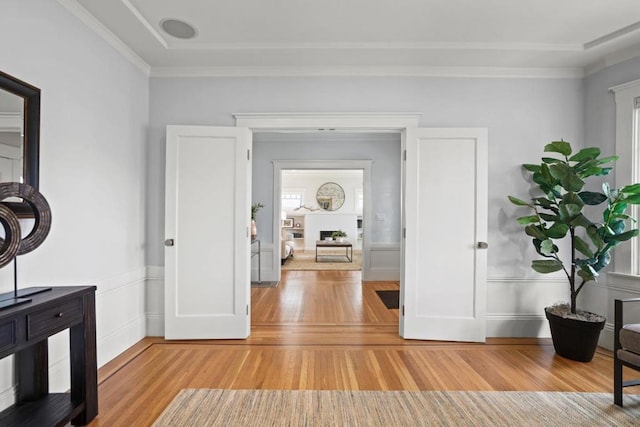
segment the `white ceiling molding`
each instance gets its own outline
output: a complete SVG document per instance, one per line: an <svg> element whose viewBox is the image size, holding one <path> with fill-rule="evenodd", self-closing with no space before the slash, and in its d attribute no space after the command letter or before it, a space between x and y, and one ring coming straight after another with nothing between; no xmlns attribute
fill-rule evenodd
<svg viewBox="0 0 640 427"><path fill-rule="evenodd" d="M475 0L464 3L439 4L438 0L426 0L417 3L405 0L391 6L384 0L355 0L345 5L341 19L336 20L326 6L288 1L273 5L256 0L249 0L241 5L197 0L178 2L139 0L56 0L98 34L126 58L152 77L165 78L211 77L426 77L481 78L581 78L616 63L640 56L640 12L633 0L619 0L615 8L600 2L585 5L579 0L561 2L542 0L525 8L508 2L497 6L494 0ZM188 41L166 35L157 24L166 18L185 19L198 28L199 37ZM327 4L342 7L339 0L330 0ZM556 13L549 17L548 10L552 5ZM361 28L362 22L369 22L369 27ZM430 24L421 28L422 20ZM292 15L283 14L284 8Z"/></svg>
<svg viewBox="0 0 640 427"><path fill-rule="evenodd" d="M56 0L71 13L79 19L117 51L147 75L150 74L151 67L119 38L96 18L91 14L75 0Z"/></svg>
<svg viewBox="0 0 640 427"><path fill-rule="evenodd" d="M511 51L534 52L582 52L587 49L581 44L553 44L531 43L512 43L508 42L492 43L470 42L425 42L419 43L395 42L355 42L313 43L290 42L286 43L203 43L188 41L177 40L170 43L163 43L167 49L186 50L315 50L422 50L432 50ZM158 33L153 30L154 35Z"/></svg>
<svg viewBox="0 0 640 427"><path fill-rule="evenodd" d="M599 71L619 63L635 58L640 57L640 47L632 47L630 48L621 50L612 54L606 56L600 60L586 67L585 68L585 76L588 76L594 74Z"/></svg>
<svg viewBox="0 0 640 427"><path fill-rule="evenodd" d="M170 47L168 42L154 27L142 14L129 0L121 0L123 4L127 7L134 16L154 37L165 49Z"/></svg>
<svg viewBox="0 0 640 427"><path fill-rule="evenodd" d="M498 67L474 67L470 66L444 67L433 66L415 67L406 66L388 67L381 66L357 67L325 66L321 67L152 67L150 76L156 78L178 78L187 77L191 78L210 77L442 77L465 78L548 78L552 79L565 78L571 79L584 77L584 72L582 68L524 68Z"/></svg>
<svg viewBox="0 0 640 427"><path fill-rule="evenodd" d="M640 22L636 22L632 24L605 35L602 36L584 44L584 49L586 50L594 48L626 36L640 30Z"/></svg>

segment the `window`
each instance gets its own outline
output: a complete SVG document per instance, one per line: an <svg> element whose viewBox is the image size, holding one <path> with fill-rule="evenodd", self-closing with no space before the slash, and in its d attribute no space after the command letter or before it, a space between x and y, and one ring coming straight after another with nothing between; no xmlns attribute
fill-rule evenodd
<svg viewBox="0 0 640 427"><path fill-rule="evenodd" d="M286 212L290 212L298 208L304 204L304 195L303 191L283 191L281 198L281 209Z"/></svg>
<svg viewBox="0 0 640 427"><path fill-rule="evenodd" d="M620 157L616 164L616 187L632 183L640 183L640 79L617 86L611 89L615 93L616 111L616 154ZM622 245L616 249L615 260L615 272L640 276L640 239L635 237L630 245ZM635 204L630 212L633 217L638 218L640 213L639 207Z"/></svg>

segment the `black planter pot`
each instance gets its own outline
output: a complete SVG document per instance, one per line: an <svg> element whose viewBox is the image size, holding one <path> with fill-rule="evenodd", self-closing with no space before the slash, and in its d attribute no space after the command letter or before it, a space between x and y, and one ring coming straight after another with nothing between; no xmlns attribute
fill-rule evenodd
<svg viewBox="0 0 640 427"><path fill-rule="evenodd" d="M605 324L606 320L598 321L586 321L561 317L550 312L545 308L546 319L548 319L555 351L559 355L572 360L583 362L587 362L591 361L595 353L600 333Z"/></svg>

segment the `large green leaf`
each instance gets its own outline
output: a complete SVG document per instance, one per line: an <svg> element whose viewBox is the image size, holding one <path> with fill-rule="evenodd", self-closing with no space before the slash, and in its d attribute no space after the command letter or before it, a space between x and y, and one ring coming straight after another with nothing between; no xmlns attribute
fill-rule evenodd
<svg viewBox="0 0 640 427"><path fill-rule="evenodd" d="M543 255L548 256L550 256L558 252L558 246L554 245L552 240L548 239L543 241L542 240L540 247L540 251Z"/></svg>
<svg viewBox="0 0 640 427"><path fill-rule="evenodd" d="M540 222L540 219L538 215L532 215L530 216L519 217L517 220L518 224L524 225L536 223Z"/></svg>
<svg viewBox="0 0 640 427"><path fill-rule="evenodd" d="M548 209L554 206L554 202L553 202L546 198L542 197L538 197L531 200L537 205Z"/></svg>
<svg viewBox="0 0 640 427"><path fill-rule="evenodd" d="M580 177L575 174L571 173L566 175L560 179L560 185L568 191L572 192L576 192L580 191L584 187L585 183Z"/></svg>
<svg viewBox="0 0 640 427"><path fill-rule="evenodd" d="M607 243L614 243L616 244L621 242L626 241L634 237L638 236L639 231L634 229L635 230L631 230L618 234L608 234L604 236L604 241Z"/></svg>
<svg viewBox="0 0 640 427"><path fill-rule="evenodd" d="M555 158L546 157L542 157L541 160L545 163L550 164L559 163L563 161Z"/></svg>
<svg viewBox="0 0 640 427"><path fill-rule="evenodd" d="M577 274L586 282L596 280L597 273L590 267L588 266L580 269Z"/></svg>
<svg viewBox="0 0 640 427"><path fill-rule="evenodd" d="M621 188L620 192L627 194L640 194L640 182L636 184L628 185Z"/></svg>
<svg viewBox="0 0 640 427"><path fill-rule="evenodd" d="M560 219L558 215L554 215L542 213L539 214L540 218L541 218L546 221L553 222L559 221L559 219Z"/></svg>
<svg viewBox="0 0 640 427"><path fill-rule="evenodd" d="M570 155L572 151L570 143L563 141L555 141L547 145L543 148L545 152L556 152L568 156Z"/></svg>
<svg viewBox="0 0 640 427"><path fill-rule="evenodd" d="M622 233L625 229L626 225L624 220L619 219L617 220L611 221L609 224L609 228L611 229L614 234L618 234Z"/></svg>
<svg viewBox="0 0 640 427"><path fill-rule="evenodd" d="M594 225L591 225L586 228L587 234L591 240L594 245L600 250L605 246L605 244L600 235L598 227Z"/></svg>
<svg viewBox="0 0 640 427"><path fill-rule="evenodd" d="M640 194L636 194L629 196L626 198L625 199L626 202L632 204L640 204Z"/></svg>
<svg viewBox="0 0 640 427"><path fill-rule="evenodd" d="M551 258L554 256L544 254L541 249L542 243L543 241L539 239L535 238L533 240L533 244L536 250L536 252L542 256L549 258Z"/></svg>
<svg viewBox="0 0 640 427"><path fill-rule="evenodd" d="M575 219L571 221L570 225L574 226L575 227L582 227L586 228L592 225L592 222L582 214L579 214Z"/></svg>
<svg viewBox="0 0 640 427"><path fill-rule="evenodd" d="M529 164L523 164L523 168L531 172L538 172L540 171L540 167L539 165Z"/></svg>
<svg viewBox="0 0 640 427"><path fill-rule="evenodd" d="M541 230L540 230L539 226L530 224L532 225L525 226L525 233L530 236L541 240L546 240L547 238L546 234Z"/></svg>
<svg viewBox="0 0 640 427"><path fill-rule="evenodd" d="M560 180L564 177L569 174L573 174L574 173L571 167L564 163L559 163L557 164L553 164L550 166L548 168L550 175L554 178Z"/></svg>
<svg viewBox="0 0 640 427"><path fill-rule="evenodd" d="M583 191L577 194L583 202L588 205L597 205L607 200L607 196L602 193L596 192L587 191Z"/></svg>
<svg viewBox="0 0 640 427"><path fill-rule="evenodd" d="M569 203L564 203L560 205L559 217L561 221L565 223L570 223L581 214L581 206L575 204Z"/></svg>
<svg viewBox="0 0 640 427"><path fill-rule="evenodd" d="M580 161L596 159L601 153L600 149L596 147L586 148L582 149L577 153L568 159L571 161L580 162Z"/></svg>
<svg viewBox="0 0 640 427"><path fill-rule="evenodd" d="M593 264L592 267L594 271L598 272L608 265L611 259L611 255L608 249L604 248L606 249L599 253L598 259L597 263Z"/></svg>
<svg viewBox="0 0 640 427"><path fill-rule="evenodd" d="M532 269L538 272L543 274L550 273L557 271L562 270L563 266L561 262L556 259L550 260L536 260L532 261L532 266L531 264Z"/></svg>
<svg viewBox="0 0 640 427"><path fill-rule="evenodd" d="M581 238L578 236L574 236L575 249L584 255L589 258L593 258L595 256L594 255L588 244Z"/></svg>
<svg viewBox="0 0 640 427"><path fill-rule="evenodd" d="M565 224L561 223L556 223L551 226L551 227L546 230L545 229L545 234L550 238L554 239L558 239L562 238L566 235L569 230L569 226Z"/></svg>
<svg viewBox="0 0 640 427"><path fill-rule="evenodd" d="M604 158L598 159L598 164L604 164L609 163L613 161L617 161L619 158L619 156L615 155L613 156L606 157Z"/></svg>
<svg viewBox="0 0 640 427"><path fill-rule="evenodd" d="M609 174L612 170L611 166L606 168L600 168L600 170L598 173L594 173L593 175L598 176L604 176Z"/></svg>
<svg viewBox="0 0 640 427"><path fill-rule="evenodd" d="M512 196L508 196L508 198L514 205L521 206L527 206L532 207L532 205L528 202L522 200Z"/></svg>

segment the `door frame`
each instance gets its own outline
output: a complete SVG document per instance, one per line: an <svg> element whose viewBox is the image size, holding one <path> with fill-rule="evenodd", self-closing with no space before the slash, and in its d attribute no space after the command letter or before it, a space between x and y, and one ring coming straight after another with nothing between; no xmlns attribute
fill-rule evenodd
<svg viewBox="0 0 640 427"><path fill-rule="evenodd" d="M404 137L407 128L417 128L422 113L403 112L399 113L333 113L239 113L233 114L236 121L236 127L248 128L252 133L291 131L317 131L328 130L358 132L389 132L401 134L401 150L404 150ZM277 239L280 233L276 218L280 218L280 211L276 210L280 205L280 197L275 194L280 186L280 175L277 170L274 177L274 189L273 260L272 271L277 271L278 281L281 273L279 264L280 260L280 245ZM364 215L371 215L371 205L368 210L366 203L371 203L371 194L366 194L367 188L363 188L365 201L365 206L363 218L366 224L372 224L372 218ZM365 244L370 247L370 234L363 236L363 254L365 254ZM362 270L364 274L368 265L368 260L363 256ZM404 202L401 198L400 215L403 219L404 207ZM401 253L404 242L402 236L400 237ZM402 163L401 172L404 176L404 161ZM401 271L404 267L404 260L401 259ZM367 226L363 232L367 233ZM402 222L401 227L405 227Z"/></svg>
<svg viewBox="0 0 640 427"><path fill-rule="evenodd" d="M363 231L362 254L368 253L370 245L370 229L369 224L372 224L371 187L371 172L372 160L273 160L274 170L273 228L274 244L273 271L277 271L277 280L281 279L281 267L280 263L281 255L281 246L279 241L279 237L281 233L280 219L282 186L281 177L281 171L291 169L311 169L315 170L328 169L332 170L336 169L363 170L363 194L364 198L363 215ZM363 255L361 268L363 281L367 281L366 274L368 270L368 258Z"/></svg>

